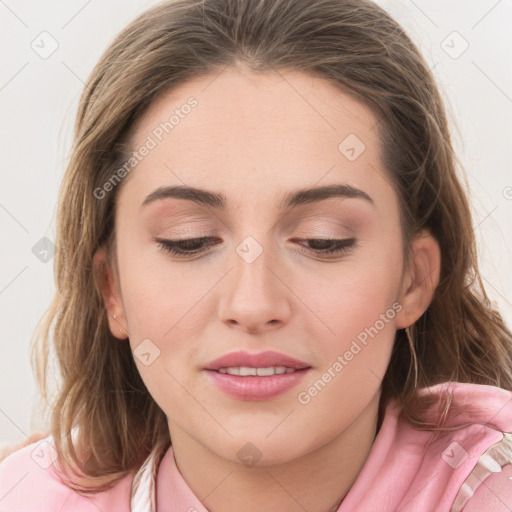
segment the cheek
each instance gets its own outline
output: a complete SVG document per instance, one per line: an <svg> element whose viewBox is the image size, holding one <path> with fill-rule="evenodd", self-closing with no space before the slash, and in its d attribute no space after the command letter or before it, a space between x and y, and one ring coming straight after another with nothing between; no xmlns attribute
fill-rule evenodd
<svg viewBox="0 0 512 512"><path fill-rule="evenodd" d="M303 293L307 293L309 307L320 320L315 338L318 344L320 366L313 380L306 384L313 385L311 396L303 386L305 402L317 396L314 401L319 412L333 403L352 404L356 411L359 403L366 403L377 390L388 366L396 332L395 323L396 313L402 307L397 301L397 291L401 273L401 256L396 247L400 247L399 240L384 247L382 240L365 248L352 258L348 258L328 275L323 275L320 283L317 274L304 284Z"/></svg>
<svg viewBox="0 0 512 512"><path fill-rule="evenodd" d="M334 382L328 386L331 391L324 396L326 407L332 398L335 402L341 399L348 400L343 395L349 389L353 390L359 386L362 393L367 384L371 388L369 397L376 389L387 368L395 336L394 319L397 313L387 289L375 290L375 283L366 281L362 277L360 282L341 294L337 289L330 290L332 302L324 295L321 297L325 304L325 309L319 315L327 327L318 330L317 339L320 364L316 378L326 382ZM351 391L351 396L361 397L358 391ZM327 397L332 393L331 398Z"/></svg>
<svg viewBox="0 0 512 512"><path fill-rule="evenodd" d="M356 416L377 392L388 366L395 337L395 319L397 311L401 306L396 301L396 284L399 274L399 265L374 261L372 266L354 264L346 274L342 273L336 278L322 283L311 296L322 322L316 337L321 358L317 371L297 391L297 401L309 414L304 413L308 421L315 422L314 417L323 418L323 428L336 432L340 424ZM324 418L326 411L330 411L328 420Z"/></svg>
<svg viewBox="0 0 512 512"><path fill-rule="evenodd" d="M123 303L128 324L129 340L139 372L154 399L164 410L182 400L187 401L187 395L177 382L187 383L187 389L192 389L193 384L188 381L194 372L193 367L200 360L201 350L201 334L204 330L204 325L211 317L212 311L204 309L212 302L207 293L219 279L213 272L203 273L204 278L199 278L197 269L192 263L178 263L167 260L165 252L147 243L144 248L125 253L119 264L123 266L122 283ZM148 366L140 356L145 353L150 353Z"/></svg>
<svg viewBox="0 0 512 512"><path fill-rule="evenodd" d="M333 339L346 341L354 337L365 328L370 326L379 320L382 314L388 313L387 318L393 320L396 312L391 306L396 302L398 285L400 277L400 258L395 256L387 258L381 255L380 259L369 254L363 255L339 264L328 273L324 273L321 277L317 274L309 273L309 280L302 280L300 296L307 297L306 301L309 311L324 323L325 338L329 338L329 331ZM390 328L394 327L394 322L390 322Z"/></svg>
<svg viewBox="0 0 512 512"><path fill-rule="evenodd" d="M194 306L200 299L207 287L207 283L202 287L189 263L171 263L167 261L165 253L152 242L137 240L120 242L119 259L120 272L122 277L122 287L123 303L128 323L130 336L146 337L160 339L166 336L173 328ZM180 327L185 323L181 322Z"/></svg>
<svg viewBox="0 0 512 512"><path fill-rule="evenodd" d="M204 313L197 305L207 286L191 285L191 276L181 270L179 265L172 266L165 264L162 252L155 248L128 252L119 264L124 266L122 285L123 303L128 325L129 341L139 373L153 398L164 411L185 409L190 398L179 383L187 381L190 370L186 363L195 360L198 349L199 338L191 331L197 329L196 324L199 314ZM193 389L188 384L186 389Z"/></svg>

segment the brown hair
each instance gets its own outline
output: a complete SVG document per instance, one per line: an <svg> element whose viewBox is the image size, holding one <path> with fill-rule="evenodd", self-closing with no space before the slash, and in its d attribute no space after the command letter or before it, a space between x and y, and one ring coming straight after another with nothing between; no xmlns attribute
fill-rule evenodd
<svg viewBox="0 0 512 512"><path fill-rule="evenodd" d="M166 417L146 389L134 362L129 343L119 342L109 331L105 308L93 273L93 256L101 245L114 249L114 204L120 185L99 201L94 194L128 158L134 124L158 96L194 77L222 72L228 66L244 66L255 72L291 69L319 76L368 105L379 119L376 128L382 142L384 164L400 200L406 262L411 241L421 228L429 230L439 242L441 253L440 283L428 308L408 333L398 329L390 364L382 384L381 410L392 397L402 403L404 413L417 428L437 428L422 423L417 389L449 380L493 385L512 390L512 335L488 300L478 271L474 236L468 199L455 170L458 161L453 151L442 100L428 65L403 29L382 9L368 0L176 0L155 5L137 18L118 35L97 64L87 82L79 106L70 161L63 180L58 211L55 267L56 295L40 325L33 347L37 374L44 397L48 402L47 375L50 347L55 351L62 379L52 403L51 430L62 465L78 477L67 485L84 493L105 490L140 465L153 450L165 450L170 444Z"/></svg>

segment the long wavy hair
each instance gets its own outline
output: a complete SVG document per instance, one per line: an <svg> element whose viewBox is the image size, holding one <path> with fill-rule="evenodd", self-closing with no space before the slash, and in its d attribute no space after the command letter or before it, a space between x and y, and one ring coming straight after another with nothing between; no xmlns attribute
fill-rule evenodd
<svg viewBox="0 0 512 512"><path fill-rule="evenodd" d="M56 291L53 301L36 329L31 348L32 361L51 420L51 430L65 482L65 472L75 476L65 484L81 493L104 491L141 466L152 452L163 453L171 444L166 417L147 390L137 370L129 344L112 336L93 266L93 256L102 245L111 257L115 248L114 205L122 183L99 200L94 194L130 156L134 123L160 95L195 77L218 73L230 66L243 66L257 73L293 69L326 79L342 92L353 94L377 115L376 129L383 147L383 162L400 202L406 266L410 260L410 243L419 231L427 228L441 247L440 283L427 310L409 330L397 330L390 363L383 380L379 416L391 398L401 403L403 413L416 428L443 429L442 423L426 424L420 415L425 403L418 395L418 389L447 381L468 382L512 389L512 334L488 299L479 272L466 182L457 173L462 167L453 150L443 102L430 68L407 34L383 9L368 0L171 0L153 6L130 23L112 42L89 76L79 103L70 158L61 188L57 216L57 249L54 264ZM48 381L52 350L56 358L60 380L55 393L49 393Z"/></svg>

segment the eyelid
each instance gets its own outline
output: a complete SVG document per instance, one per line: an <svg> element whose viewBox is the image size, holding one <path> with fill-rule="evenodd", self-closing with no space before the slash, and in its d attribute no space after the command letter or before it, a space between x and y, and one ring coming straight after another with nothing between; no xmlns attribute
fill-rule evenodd
<svg viewBox="0 0 512 512"><path fill-rule="evenodd" d="M353 235L362 223L367 222L364 216L351 212L336 212L324 210L298 216L291 216L282 220L280 229L281 233L299 230L308 233L323 233L327 232L332 234L338 236L342 233Z"/></svg>
<svg viewBox="0 0 512 512"><path fill-rule="evenodd" d="M159 248L173 255L177 258L185 259L189 259L195 256L198 258L209 251L209 247L216 244L210 243L216 237L197 237L182 239L165 239L155 238ZM337 257L341 257L348 254L358 247L358 239L354 237L348 238L324 237L307 237L304 239L299 239L300 242L307 242L308 244L326 241L335 247L325 248L303 247L302 244L295 244L301 247L300 252L309 256L316 256L325 261ZM199 249L182 248L188 244L193 246L199 244Z"/></svg>
<svg viewBox="0 0 512 512"><path fill-rule="evenodd" d="M346 239L360 236L368 223L368 219L363 215L358 215L357 210L343 209L339 212L323 209L296 216L292 214L279 219L271 228L274 232L275 241L282 238L288 240L291 236L306 239L318 238L323 239ZM218 225L217 220L206 215L184 214L180 212L173 215L164 216L160 229L157 223L151 231L154 237L176 241L207 237L224 238L233 236L233 229L222 221L223 226Z"/></svg>

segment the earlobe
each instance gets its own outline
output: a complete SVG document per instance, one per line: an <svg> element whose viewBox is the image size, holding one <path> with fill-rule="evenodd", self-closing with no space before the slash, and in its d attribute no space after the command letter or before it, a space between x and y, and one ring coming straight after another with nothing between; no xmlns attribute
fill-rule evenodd
<svg viewBox="0 0 512 512"><path fill-rule="evenodd" d="M128 336L128 332L124 308L118 286L104 247L101 247L95 254L93 258L96 282L102 296L105 309L107 313L109 326L111 332L113 336L119 339L126 339Z"/></svg>
<svg viewBox="0 0 512 512"><path fill-rule="evenodd" d="M433 298L435 290L439 284L441 264L441 254L439 245L436 239L427 231L423 231L412 243L412 258L411 267L404 281L399 300L402 306L402 310L396 315L396 328L400 329L408 327L414 323L426 310L430 304Z"/></svg>

